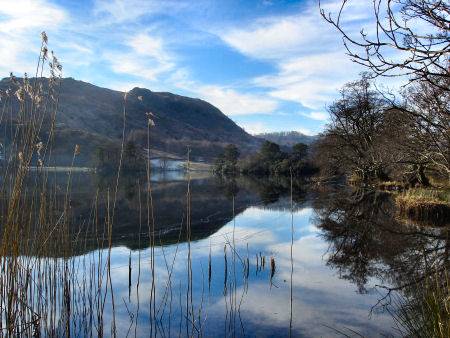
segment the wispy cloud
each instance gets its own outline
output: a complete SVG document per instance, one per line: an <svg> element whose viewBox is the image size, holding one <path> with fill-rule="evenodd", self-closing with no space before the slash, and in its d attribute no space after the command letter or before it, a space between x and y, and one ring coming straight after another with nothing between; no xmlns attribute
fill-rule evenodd
<svg viewBox="0 0 450 338"><path fill-rule="evenodd" d="M248 123L243 123L242 126L244 130L248 133L252 135L255 135L263 133L268 132L267 126L263 123L261 122L252 122Z"/></svg>
<svg viewBox="0 0 450 338"><path fill-rule="evenodd" d="M325 112L318 111L315 111L311 112L301 112L300 115L303 116L307 117L307 118L319 121L327 121L329 118L329 114Z"/></svg>
<svg viewBox="0 0 450 338"><path fill-rule="evenodd" d="M36 56L39 49L39 34L43 29L49 32L51 46L61 57L66 75L104 86L125 90L137 85L154 90L171 91L208 100L251 132L272 131L289 128L307 133L320 131L327 118L323 108L336 97L338 89L347 81L355 78L361 69L352 64L344 53L339 35L320 18L316 0L300 1L291 7L291 12L277 10L277 6L261 6L251 9L247 2L231 3L202 0L195 6L185 0L94 0L90 2L67 2L48 0L0 0L0 71L5 77L11 70L18 73L33 72ZM367 19L369 1L350 2L345 14L348 20L344 24L360 28ZM336 11L339 0L325 0L326 10Z"/></svg>
<svg viewBox="0 0 450 338"><path fill-rule="evenodd" d="M4 18L0 27L0 32L5 33L18 33L26 31L33 31L44 28L49 29L58 26L67 19L67 15L65 11L58 7L44 0L16 0L12 1L8 0L0 0L0 13Z"/></svg>
<svg viewBox="0 0 450 338"><path fill-rule="evenodd" d="M32 72L34 67L36 50L39 51L39 33L44 30L51 31L56 29L69 19L66 11L59 7L44 0L0 0L0 57L2 61L0 65L0 73L7 74L11 71L20 73L27 72Z"/></svg>
<svg viewBox="0 0 450 338"><path fill-rule="evenodd" d="M259 93L252 93L239 90L230 87L212 84L207 84L191 80L191 74L187 69L179 68L169 79L173 86L184 91L189 94L196 96L209 102L217 107L224 113L229 116L251 115L258 114L271 114L275 112L278 107L278 101Z"/></svg>
<svg viewBox="0 0 450 338"><path fill-rule="evenodd" d="M329 35L331 30L322 29L319 33L317 30L317 16L308 11L308 13L293 16L277 17L271 17L259 19L244 28L238 27L229 30L219 34L224 41L232 47L244 54L257 59L282 59L301 52L319 50L319 46L315 43L318 38L324 38L324 34Z"/></svg>
<svg viewBox="0 0 450 338"><path fill-rule="evenodd" d="M232 89L211 85L205 85L200 87L197 91L202 97L215 105L225 113L230 116L258 114L268 114L274 112L278 106L277 101L256 94L242 93Z"/></svg>
<svg viewBox="0 0 450 338"><path fill-rule="evenodd" d="M269 95L277 99L295 102L311 109L321 109L336 95L337 91L343 84L357 75L361 68L352 63L344 53L341 40L332 27L321 19L317 2L310 2L296 15L278 16L258 19L244 27L235 27L219 34L224 42L241 53L255 59L267 60L276 66L277 72L258 77L253 80L253 84L269 90ZM347 10L345 25L361 24L367 17L367 4L360 2L356 4L351 4ZM338 1L330 1L324 4L327 10L333 10L337 8Z"/></svg>
<svg viewBox="0 0 450 338"><path fill-rule="evenodd" d="M173 70L175 67L174 59L167 50L161 38L151 33L142 33L125 39L125 51L113 52L107 52L102 55L111 65L112 70L117 73L127 74L145 79L151 81L157 81L160 75Z"/></svg>

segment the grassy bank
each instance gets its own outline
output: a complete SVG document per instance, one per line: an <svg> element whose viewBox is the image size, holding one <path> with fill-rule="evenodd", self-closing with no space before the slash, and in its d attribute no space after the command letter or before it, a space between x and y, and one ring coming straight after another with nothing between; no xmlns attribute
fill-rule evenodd
<svg viewBox="0 0 450 338"><path fill-rule="evenodd" d="M424 188L410 188L401 193L398 194L395 199L400 215L405 216L411 219L421 221L431 221L441 225L449 223L450 217L450 189Z"/></svg>

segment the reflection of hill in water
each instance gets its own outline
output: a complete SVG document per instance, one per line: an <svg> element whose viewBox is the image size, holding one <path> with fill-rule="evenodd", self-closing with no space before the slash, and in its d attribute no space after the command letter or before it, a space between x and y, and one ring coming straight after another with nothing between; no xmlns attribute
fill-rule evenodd
<svg viewBox="0 0 450 338"><path fill-rule="evenodd" d="M290 210L290 182L286 181L264 179L260 180L252 180L242 177L236 180L227 180L211 177L190 180L191 205L190 209L191 221L191 240L197 240L205 238L214 233L233 219L233 214L237 215L249 207L257 205L268 209L286 211ZM149 224L151 226L151 215L148 223L146 201L147 197L146 184L139 184L137 179L124 177L122 181L118 194L112 239L113 246L124 245L132 249L145 248L149 246ZM152 198L155 226L155 243L165 245L186 240L186 230L187 192L188 184L187 180L169 181L163 181L151 182ZM74 212L78 215L80 221L89 217L90 207L85 206ZM296 198L303 201L306 195L300 184L296 182ZM99 217L106 217L106 206L103 202L99 207ZM86 201L82 193L78 199ZM140 211L139 197L142 201ZM100 182L100 187L106 183ZM94 185L90 191L95 191ZM99 244L95 242L92 248ZM233 209L233 195L234 197L234 212Z"/></svg>
<svg viewBox="0 0 450 338"><path fill-rule="evenodd" d="M112 246L125 246L131 249L140 249L147 248L150 242L149 229L152 229L151 209L147 210L147 205L153 205L155 245L166 245L186 241L187 199L188 181L181 176L174 180L161 180L160 177L151 182L151 200L147 193L146 177L123 175L119 182L111 236ZM194 179L190 180L191 205L190 209L191 229L191 240L195 241L208 237L232 220L233 216L242 212L250 206L286 211L290 210L290 182L277 180L265 179L261 180L241 178L234 180L226 180L212 177ZM70 200L69 229L72 246L68 252L77 255L100 248L108 247L108 230L106 225L108 217L108 192L111 217L115 190L116 176L106 177L90 173L74 172L71 177ZM55 172L48 175L48 184L58 205L55 215L56 220L63 214L67 183L69 175L65 172ZM299 193L293 197L302 202L306 195L298 182L296 189ZM62 255L59 249L48 248L45 255L54 256ZM34 183L30 183L29 191L33 191ZM31 177L30 182L35 182L35 177ZM38 236L31 239L38 240Z"/></svg>
<svg viewBox="0 0 450 338"><path fill-rule="evenodd" d="M119 188L113 227L112 242L113 247L123 245L133 249L145 248L149 246L149 231L152 227L151 209L147 211L147 199L146 184L140 184L137 179L125 178ZM191 226L191 240L197 240L207 237L218 230L233 218L233 204L232 195L227 194L227 185L213 178L203 179L191 180L190 184L191 204L190 212ZM148 204L153 206L155 243L165 245L186 240L187 200L188 181L160 181L151 183L152 199ZM73 213L79 221L75 224L80 224L84 220L89 219L92 212L92 197L95 187L88 192L74 192L72 199L74 207ZM89 240L78 243L73 251L80 252L108 246L107 235L105 231L95 231L92 222L90 226L84 227L83 232L88 234L87 238L95 238L95 240ZM234 204L235 208L234 214L238 214L246 209L250 205L258 204L259 198L257 194L247 189L239 189L235 194ZM105 219L107 215L107 208L106 199L99 198L98 211L97 219ZM99 194L105 198L105 190ZM97 238L104 239L99 242Z"/></svg>

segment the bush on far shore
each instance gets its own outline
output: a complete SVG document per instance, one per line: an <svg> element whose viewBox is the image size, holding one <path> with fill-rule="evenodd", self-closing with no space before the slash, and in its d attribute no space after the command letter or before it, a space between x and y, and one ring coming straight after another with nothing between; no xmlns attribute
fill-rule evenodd
<svg viewBox="0 0 450 338"><path fill-rule="evenodd" d="M300 143L293 146L290 152L286 152L282 151L279 145L269 141L265 141L258 153L254 154L242 159L238 160L239 152L234 144L226 147L222 155L217 159L215 167L215 172L221 174L237 174L241 173L245 175L254 176L266 176L270 175L281 176L290 176L292 171L293 176L303 176L315 174L315 169L311 164L308 158L308 146L304 144Z"/></svg>

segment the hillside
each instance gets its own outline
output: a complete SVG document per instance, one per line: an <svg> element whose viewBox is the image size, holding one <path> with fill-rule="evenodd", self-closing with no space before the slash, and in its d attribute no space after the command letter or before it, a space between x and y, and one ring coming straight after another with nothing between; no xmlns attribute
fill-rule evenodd
<svg viewBox="0 0 450 338"><path fill-rule="evenodd" d="M147 148L147 113L152 112L155 126L150 129L151 149L157 151L179 156L185 158L189 146L193 158L211 159L217 155L227 143L234 143L245 151L250 151L261 142L247 133L217 108L205 101L164 92L155 92L141 88L134 88L127 94L126 113L126 134L127 142L133 142L142 149ZM57 154L58 162L67 164L71 157L74 145L78 144L82 147L79 160L85 164L92 163L99 148L115 148L120 144L123 125L123 92L103 88L70 78L64 78L61 83L59 106L56 124L56 138L53 151ZM0 83L0 90L6 90L10 84L10 79L2 79ZM14 117L11 117L9 123L14 123ZM5 119L2 124L8 123Z"/></svg>
<svg viewBox="0 0 450 338"><path fill-rule="evenodd" d="M298 143L303 143L308 145L314 142L317 138L317 136L311 136L303 134L299 132L293 131L287 132L280 132L264 133L255 135L255 137L273 142L278 144L282 146L291 146Z"/></svg>

